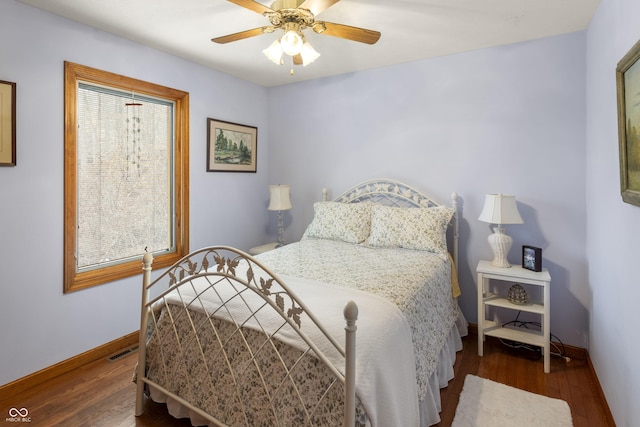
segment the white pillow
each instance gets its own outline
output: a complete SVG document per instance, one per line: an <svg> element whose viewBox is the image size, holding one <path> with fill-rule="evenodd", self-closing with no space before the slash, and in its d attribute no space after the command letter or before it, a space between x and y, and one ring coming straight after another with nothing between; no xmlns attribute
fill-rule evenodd
<svg viewBox="0 0 640 427"><path fill-rule="evenodd" d="M329 202L316 202L314 205L314 218L307 228L302 238L312 238L336 240L352 243L361 243L365 241L369 234L371 221L371 203L351 203Z"/></svg>
<svg viewBox="0 0 640 427"><path fill-rule="evenodd" d="M371 230L367 245L375 247L383 247L387 248L396 247L433 252L443 254L447 253L446 233L447 227L454 213L452 209L443 206L428 208L405 208L374 205L372 209Z"/></svg>

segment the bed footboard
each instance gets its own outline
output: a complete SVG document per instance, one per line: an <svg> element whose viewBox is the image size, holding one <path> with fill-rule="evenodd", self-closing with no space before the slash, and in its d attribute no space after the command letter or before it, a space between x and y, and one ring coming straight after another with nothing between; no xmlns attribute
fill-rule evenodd
<svg viewBox="0 0 640 427"><path fill-rule="evenodd" d="M357 306L352 300L343 308L346 321L344 349L323 327L314 315L290 288L258 261L242 251L228 247L212 247L199 250L185 257L152 281L151 276L153 257L147 253L143 258L143 283L138 364L136 374L136 416L142 415L144 394L153 391L173 400L214 425L256 425L257 420L270 425L335 425L354 426L356 414L355 373L355 351ZM338 367L327 357L327 349L342 360Z"/></svg>

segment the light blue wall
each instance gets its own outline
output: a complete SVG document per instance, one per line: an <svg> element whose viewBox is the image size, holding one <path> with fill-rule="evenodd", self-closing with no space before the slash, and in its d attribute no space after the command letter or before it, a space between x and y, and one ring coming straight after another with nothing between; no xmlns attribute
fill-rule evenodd
<svg viewBox="0 0 640 427"><path fill-rule="evenodd" d="M638 338L638 303L640 299L640 276L637 271L640 255L640 207L623 203L620 194L618 136L615 71L617 63L640 38L638 19L640 15L640 2L633 0L602 0L587 34L587 153L586 161L587 181L587 251L589 262L588 274L592 303L590 309L590 355L618 427L637 426L640 419L638 400L640 393L640 371L638 360L640 345Z"/></svg>
<svg viewBox="0 0 640 427"><path fill-rule="evenodd" d="M619 202L614 68L617 61L640 36L629 9L639 12L632 0L604 0L589 31L269 89L265 89L194 64L11 1L0 2L0 36L11 43L0 43L0 79L18 83L18 167L0 168L0 287L0 385L136 330L139 313L139 277L66 295L62 295L63 183L63 61L67 60L190 92L191 128L191 248L220 242L246 248L274 237L275 220L266 210L268 183L290 183L294 209L285 214L287 242L299 238L312 215L312 203L326 186L334 196L353 183L378 176L402 179L446 202L453 191L460 193L462 212L460 265L463 309L470 322L476 322L475 266L478 260L492 257L487 241L489 225L477 221L485 192L515 193L525 224L507 227L515 242L508 259L518 264L522 243L543 247L543 262L552 274L552 332L568 344L589 348L618 425L628 425L639 416L629 399L637 393L640 382L631 358L640 349L629 339L633 334L632 304L638 301L638 284L632 270L637 254L637 208ZM251 124L259 128L258 174L218 174L205 172L206 117Z"/></svg>
<svg viewBox="0 0 640 427"><path fill-rule="evenodd" d="M191 249L222 242L246 249L264 240L267 200L268 130L266 89L183 60L78 24L10 0L0 2L0 66L0 80L17 82L17 166L0 169L0 384L6 383L125 335L138 329L141 279L136 277L66 295L62 295L63 261L63 64L65 60L190 92L190 144ZM208 117L253 125L259 127L258 174L206 173L206 121Z"/></svg>
<svg viewBox="0 0 640 427"><path fill-rule="evenodd" d="M475 270L478 260L493 258L487 239L491 226L477 220L486 194L499 192L516 195L525 224L506 227L514 242L508 258L513 263L520 263L523 243L543 248L543 264L551 273L551 330L562 342L587 348L590 291L587 285L585 249L585 32L563 36L477 51L269 89L269 123L278 124L271 127L270 164L272 180L291 184L294 208L290 213L286 237L289 241L298 239L312 216L312 202L320 197L321 187L329 187L335 197L350 184L376 177L391 177L408 182L446 203L454 190L462 201L460 267L463 312L471 322L477 323Z"/></svg>

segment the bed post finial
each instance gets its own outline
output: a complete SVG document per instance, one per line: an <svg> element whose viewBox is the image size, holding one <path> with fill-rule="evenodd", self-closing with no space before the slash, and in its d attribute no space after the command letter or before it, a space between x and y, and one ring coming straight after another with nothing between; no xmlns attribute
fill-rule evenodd
<svg viewBox="0 0 640 427"><path fill-rule="evenodd" d="M343 312L346 321L345 332L345 404L344 411L345 409L344 427L353 427L355 424L356 407L355 400L355 371L356 331L357 329L356 322L358 315L358 307L354 301L350 300L346 305Z"/></svg>
<svg viewBox="0 0 640 427"><path fill-rule="evenodd" d="M325 202L328 200L328 190L325 186L325 188L322 188L322 201Z"/></svg>
<svg viewBox="0 0 640 427"><path fill-rule="evenodd" d="M358 317L359 310L357 305L354 301L350 300L346 305L343 312L344 316L347 321L347 326L352 327L351 331L356 329L355 323Z"/></svg>
<svg viewBox="0 0 640 427"><path fill-rule="evenodd" d="M147 252L146 252L143 257L143 270L146 271L150 268L153 261L153 256L151 253Z"/></svg>

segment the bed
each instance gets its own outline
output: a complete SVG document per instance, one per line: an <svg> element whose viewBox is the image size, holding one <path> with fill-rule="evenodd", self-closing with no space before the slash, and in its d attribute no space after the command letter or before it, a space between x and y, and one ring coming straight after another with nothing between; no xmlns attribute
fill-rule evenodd
<svg viewBox="0 0 640 427"><path fill-rule="evenodd" d="M456 302L459 295L456 272L458 231L457 195L452 195L452 207L443 206L411 187L395 180L379 179L358 184L329 202L324 191L322 201L314 203L314 216L300 241L256 256L225 246L203 248L190 254L151 280L151 254L143 256L143 289L138 367L135 374L137 385L136 415L141 415L145 396L166 404L170 413L177 418L189 417L193 425L266 426L316 425L329 426L428 426L439 422L440 391L453 377L453 364L467 325Z"/></svg>

